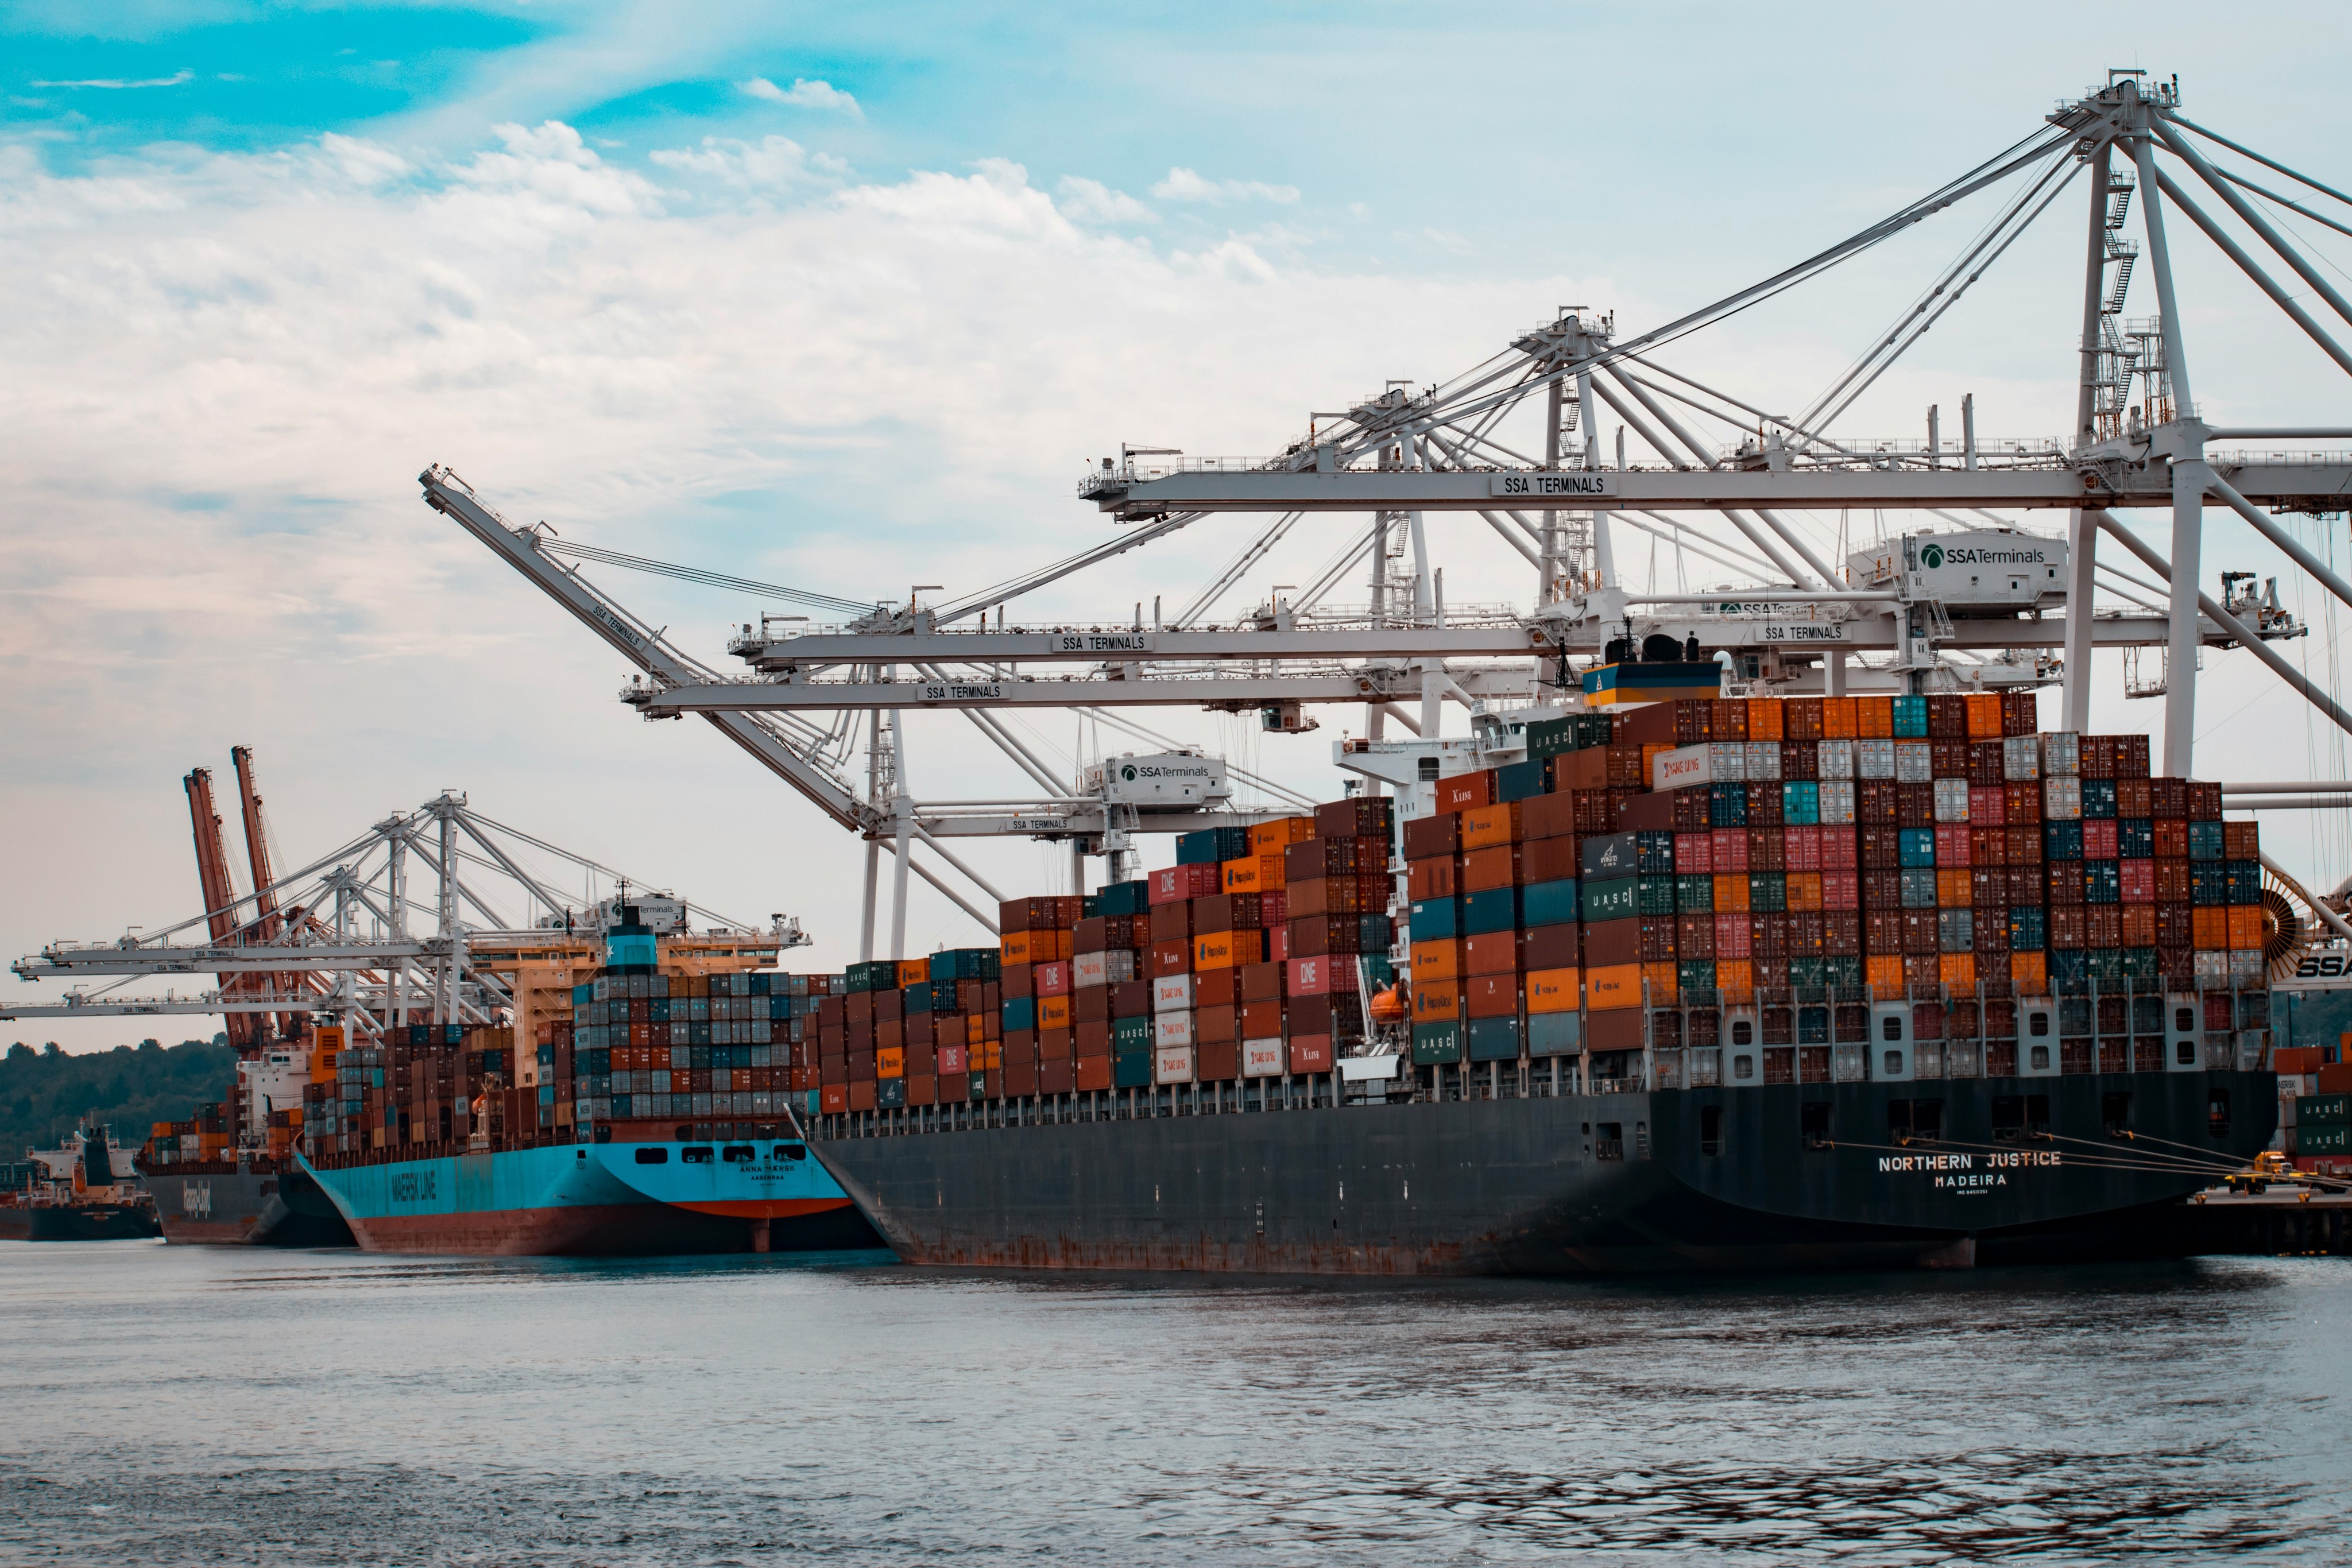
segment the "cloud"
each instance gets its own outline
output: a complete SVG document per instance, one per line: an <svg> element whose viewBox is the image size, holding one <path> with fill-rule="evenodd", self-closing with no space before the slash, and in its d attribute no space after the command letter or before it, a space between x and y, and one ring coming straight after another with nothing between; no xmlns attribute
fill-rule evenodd
<svg viewBox="0 0 2352 1568"><path fill-rule="evenodd" d="M1099 182L1078 176L1065 176L1056 184L1057 204L1065 214L1076 220L1108 223L1153 223L1159 221L1157 214L1123 192L1112 189Z"/></svg>
<svg viewBox="0 0 2352 1568"><path fill-rule="evenodd" d="M790 89L781 88L766 78L754 78L738 84L739 89L751 96L780 104L825 110L837 110L861 121L864 118L862 110L853 96L835 89L824 80L795 79Z"/></svg>
<svg viewBox="0 0 2352 1568"><path fill-rule="evenodd" d="M780 190L839 183L850 172L846 162L828 154L808 152L801 144L781 135L769 135L757 144L706 135L698 148L656 150L648 155L653 163L682 172L713 177L733 187Z"/></svg>
<svg viewBox="0 0 2352 1568"><path fill-rule="evenodd" d="M194 79L194 73L189 69L184 68L169 78L145 79L100 78L75 80L36 80L31 85L43 88L89 89L118 90L176 87Z"/></svg>
<svg viewBox="0 0 2352 1568"><path fill-rule="evenodd" d="M1297 187L1233 180L1212 182L1187 167L1172 167L1167 177L1151 186L1150 193L1162 200L1222 204L1228 202L1263 200L1284 204L1296 204L1301 195Z"/></svg>

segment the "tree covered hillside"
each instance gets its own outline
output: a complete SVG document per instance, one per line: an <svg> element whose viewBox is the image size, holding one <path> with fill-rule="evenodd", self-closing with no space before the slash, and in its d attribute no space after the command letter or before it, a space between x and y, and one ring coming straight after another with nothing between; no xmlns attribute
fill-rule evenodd
<svg viewBox="0 0 2352 1568"><path fill-rule="evenodd" d="M126 1150L145 1142L152 1122L187 1119L196 1104L223 1100L232 1077L235 1053L221 1040L191 1040L168 1048L151 1039L104 1052L65 1054L53 1044L38 1050L22 1042L12 1044L0 1062L0 1163L21 1161L27 1147L57 1147L86 1112L110 1126Z"/></svg>

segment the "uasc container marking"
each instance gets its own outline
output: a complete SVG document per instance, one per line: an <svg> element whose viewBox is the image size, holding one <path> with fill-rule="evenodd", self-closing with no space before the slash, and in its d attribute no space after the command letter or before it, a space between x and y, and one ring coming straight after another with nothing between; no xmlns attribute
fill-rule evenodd
<svg viewBox="0 0 2352 1568"><path fill-rule="evenodd" d="M429 1168L418 1171L404 1172L394 1176L389 1185L391 1200L401 1203L432 1202L436 1197L436 1173Z"/></svg>

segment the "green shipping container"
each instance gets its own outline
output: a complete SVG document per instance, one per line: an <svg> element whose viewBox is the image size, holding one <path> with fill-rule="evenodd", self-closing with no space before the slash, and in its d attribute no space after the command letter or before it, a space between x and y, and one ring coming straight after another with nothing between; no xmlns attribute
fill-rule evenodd
<svg viewBox="0 0 2352 1568"><path fill-rule="evenodd" d="M1122 1055L1141 1053L1148 1054L1153 1045L1154 1025L1152 1018L1115 1019L1112 1023L1113 1051Z"/></svg>
<svg viewBox="0 0 2352 1568"><path fill-rule="evenodd" d="M1114 1056L1114 1087L1123 1089L1152 1086L1154 1075L1154 1053L1148 1049L1140 1051L1117 1051Z"/></svg>
<svg viewBox="0 0 2352 1568"><path fill-rule="evenodd" d="M1416 1024L1413 1030L1412 1060L1415 1065L1451 1065L1462 1061L1464 1048L1464 1030L1458 1021Z"/></svg>
<svg viewBox="0 0 2352 1568"><path fill-rule="evenodd" d="M1635 877L1623 877L1602 881L1586 881L1580 885L1584 921L1593 924L1638 916L1641 913L1639 884L1643 879Z"/></svg>
<svg viewBox="0 0 2352 1568"><path fill-rule="evenodd" d="M2303 1155L2352 1154L2352 1125L2330 1124L2306 1126L2299 1125L2292 1131L2293 1153Z"/></svg>
<svg viewBox="0 0 2352 1568"><path fill-rule="evenodd" d="M2352 1122L2352 1094L2335 1093L2297 1097L2294 1103L2297 1126L2343 1125Z"/></svg>

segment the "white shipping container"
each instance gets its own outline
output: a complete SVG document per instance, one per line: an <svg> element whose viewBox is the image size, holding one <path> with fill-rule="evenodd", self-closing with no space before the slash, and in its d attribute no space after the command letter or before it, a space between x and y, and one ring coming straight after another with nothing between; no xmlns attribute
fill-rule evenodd
<svg viewBox="0 0 2352 1568"><path fill-rule="evenodd" d="M2231 984L2240 988L2260 985L2265 969L2261 949L2231 949L2229 956L2229 973Z"/></svg>
<svg viewBox="0 0 2352 1568"><path fill-rule="evenodd" d="M1895 742L1895 776L1900 783L1927 783L1933 779L1933 758L1931 743L1926 741L1907 740Z"/></svg>
<svg viewBox="0 0 2352 1568"><path fill-rule="evenodd" d="M2034 781L2041 777L2040 737L2029 735L2003 737L2003 779L2009 782Z"/></svg>
<svg viewBox="0 0 2352 1568"><path fill-rule="evenodd" d="M1124 984L1136 979L1137 959L1135 950L1121 948L1111 950L1102 956L1106 960L1106 984Z"/></svg>
<svg viewBox="0 0 2352 1568"><path fill-rule="evenodd" d="M1194 1079L1194 1050L1191 1045L1179 1046L1161 1045L1155 1053L1155 1084L1162 1085L1192 1082Z"/></svg>
<svg viewBox="0 0 2352 1568"><path fill-rule="evenodd" d="M1153 1012L1189 1011L1192 1006L1193 991L1193 976L1189 973L1159 977L1153 981Z"/></svg>
<svg viewBox="0 0 2352 1568"><path fill-rule="evenodd" d="M1745 743L1744 768L1746 780L1752 782L1778 781L1781 776L1780 742L1775 741L1755 742Z"/></svg>
<svg viewBox="0 0 2352 1568"><path fill-rule="evenodd" d="M1156 1047L1162 1050L1177 1048L1190 1049L1193 1041L1193 1014L1189 1010L1157 1013L1154 1019L1154 1039Z"/></svg>
<svg viewBox="0 0 2352 1568"><path fill-rule="evenodd" d="M2079 821L2084 813L2081 779L2070 777L2051 777L2042 781L2044 821Z"/></svg>
<svg viewBox="0 0 2352 1568"><path fill-rule="evenodd" d="M1243 1073L1244 1077L1267 1077L1282 1075L1287 1068L1286 1043L1280 1037L1256 1040L1245 1040L1243 1043Z"/></svg>
<svg viewBox="0 0 2352 1568"><path fill-rule="evenodd" d="M1072 959L1072 980L1074 988L1099 988L1108 984L1107 952L1076 954Z"/></svg>
<svg viewBox="0 0 2352 1568"><path fill-rule="evenodd" d="M1851 780L1856 777L1855 742L1850 738L1819 740L1817 775L1822 780L1841 779Z"/></svg>
<svg viewBox="0 0 2352 1568"><path fill-rule="evenodd" d="M1822 825L1852 825L1855 822L1857 787L1853 779L1825 779L1819 783L1819 821Z"/></svg>
<svg viewBox="0 0 2352 1568"><path fill-rule="evenodd" d="M2193 954L2194 977L2200 987L2223 987L2229 982L2230 956L2227 951L2200 949Z"/></svg>
<svg viewBox="0 0 2352 1568"><path fill-rule="evenodd" d="M2072 732L2050 732L2040 737L2042 773L2045 778L2077 777L2080 771L2079 735Z"/></svg>
<svg viewBox="0 0 2352 1568"><path fill-rule="evenodd" d="M1745 779L1745 742L1705 743L1655 753L1651 761L1651 786L1659 791L1721 782L1737 782Z"/></svg>
<svg viewBox="0 0 2352 1568"><path fill-rule="evenodd" d="M1863 738L1853 742L1855 747L1856 775L1861 779L1891 780L1895 778L1895 742L1890 739L1877 738Z"/></svg>
<svg viewBox="0 0 2352 1568"><path fill-rule="evenodd" d="M1964 823L1969 821L1969 789L1966 779L1939 779L1933 780L1934 818L1937 823Z"/></svg>

